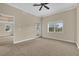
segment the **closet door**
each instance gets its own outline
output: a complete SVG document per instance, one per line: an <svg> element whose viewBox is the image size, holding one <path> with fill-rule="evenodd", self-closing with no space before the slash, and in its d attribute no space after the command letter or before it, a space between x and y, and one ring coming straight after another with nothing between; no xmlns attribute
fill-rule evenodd
<svg viewBox="0 0 79 59"><path fill-rule="evenodd" d="M0 36L1 36L5 35L4 31L4 27L2 23L0 23Z"/></svg>

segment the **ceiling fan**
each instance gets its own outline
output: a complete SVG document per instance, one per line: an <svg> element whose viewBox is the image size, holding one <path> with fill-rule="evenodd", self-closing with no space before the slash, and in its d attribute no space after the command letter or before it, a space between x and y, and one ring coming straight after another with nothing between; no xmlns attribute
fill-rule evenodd
<svg viewBox="0 0 79 59"><path fill-rule="evenodd" d="M45 7L47 9L49 9L49 7L45 5L50 4L48 3L42 3L38 4L34 4L33 6L41 6L39 9L40 12L42 8Z"/></svg>

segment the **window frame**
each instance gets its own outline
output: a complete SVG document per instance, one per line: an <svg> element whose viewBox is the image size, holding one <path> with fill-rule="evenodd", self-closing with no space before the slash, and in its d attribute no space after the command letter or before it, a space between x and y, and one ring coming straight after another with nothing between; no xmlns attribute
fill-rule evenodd
<svg viewBox="0 0 79 59"><path fill-rule="evenodd" d="M50 33L62 33L64 30L64 21L62 20L57 20L55 21L51 21L47 23L47 32ZM55 24L58 23L63 23L62 30L63 31L56 32L55 29ZM54 31L52 32L49 31L49 23L53 23L54 27Z"/></svg>

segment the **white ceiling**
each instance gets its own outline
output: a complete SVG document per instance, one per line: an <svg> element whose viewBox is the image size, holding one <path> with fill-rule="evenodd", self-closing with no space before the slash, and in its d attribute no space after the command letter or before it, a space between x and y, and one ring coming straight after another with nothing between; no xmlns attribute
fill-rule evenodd
<svg viewBox="0 0 79 59"><path fill-rule="evenodd" d="M39 11L40 6L35 6L34 8L33 4L35 3L9 3L7 4L22 10L26 12L39 17L43 17L51 15L57 13L69 10L75 8L77 4L73 3L49 3L47 6L51 9L47 10L47 9L43 7L41 11Z"/></svg>

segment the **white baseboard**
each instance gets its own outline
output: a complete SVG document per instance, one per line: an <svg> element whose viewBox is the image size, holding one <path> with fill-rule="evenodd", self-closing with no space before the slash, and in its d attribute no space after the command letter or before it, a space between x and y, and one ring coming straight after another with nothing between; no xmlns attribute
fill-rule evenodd
<svg viewBox="0 0 79 59"><path fill-rule="evenodd" d="M76 41L77 48L79 49L79 45Z"/></svg>
<svg viewBox="0 0 79 59"><path fill-rule="evenodd" d="M26 41L32 40L37 38L39 37L33 37L35 38L31 38L18 41L14 41L14 44L20 43Z"/></svg>
<svg viewBox="0 0 79 59"><path fill-rule="evenodd" d="M43 38L52 39L59 41L70 42L71 43L75 43L75 41L70 41L57 38L54 37L54 38L43 37Z"/></svg>

